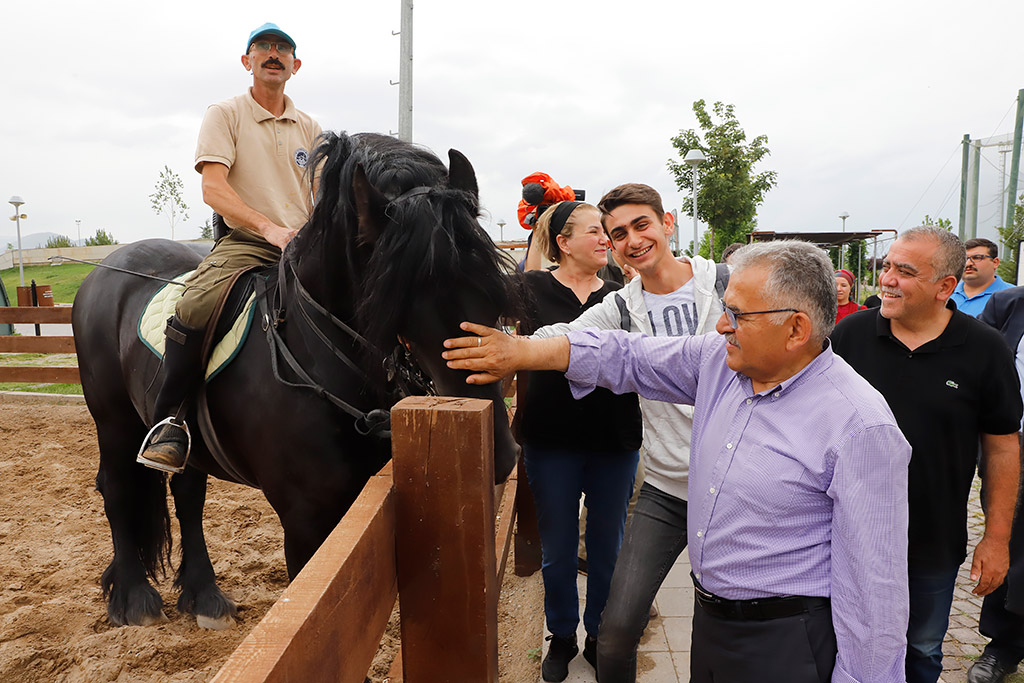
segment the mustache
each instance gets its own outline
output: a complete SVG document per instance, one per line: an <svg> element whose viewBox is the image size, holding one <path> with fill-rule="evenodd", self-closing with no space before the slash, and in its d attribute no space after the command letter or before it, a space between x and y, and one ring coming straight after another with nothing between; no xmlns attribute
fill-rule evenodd
<svg viewBox="0 0 1024 683"><path fill-rule="evenodd" d="M734 333L729 333L724 335L726 341L730 344L737 347L737 348L741 348L737 341Z"/></svg>
<svg viewBox="0 0 1024 683"><path fill-rule="evenodd" d="M269 57L261 66L265 68L270 65L276 65L279 67L283 68L283 64L275 57Z"/></svg>

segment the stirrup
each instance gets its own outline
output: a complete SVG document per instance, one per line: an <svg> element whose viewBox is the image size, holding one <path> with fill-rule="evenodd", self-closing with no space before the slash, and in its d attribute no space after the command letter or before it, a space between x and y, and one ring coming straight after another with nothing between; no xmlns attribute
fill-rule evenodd
<svg viewBox="0 0 1024 683"><path fill-rule="evenodd" d="M183 472L188 462L191 450L191 435L186 422L182 421L181 423L175 422L173 417L167 417L155 424L149 431L144 439L137 455L136 462L151 468L174 474ZM182 429L186 435L186 450L185 457L181 466L177 468L152 461L144 457L144 452L150 444L152 438L156 431L164 425L170 425Z"/></svg>

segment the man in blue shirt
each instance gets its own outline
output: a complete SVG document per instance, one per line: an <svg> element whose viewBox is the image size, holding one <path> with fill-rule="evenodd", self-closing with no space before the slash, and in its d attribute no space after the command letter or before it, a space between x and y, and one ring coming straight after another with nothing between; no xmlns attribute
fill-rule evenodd
<svg viewBox="0 0 1024 683"><path fill-rule="evenodd" d="M999 262L997 245L986 238L974 238L965 242L967 261L962 277L951 297L959 311L975 317L980 315L992 294L1014 286L1002 280L996 273Z"/></svg>

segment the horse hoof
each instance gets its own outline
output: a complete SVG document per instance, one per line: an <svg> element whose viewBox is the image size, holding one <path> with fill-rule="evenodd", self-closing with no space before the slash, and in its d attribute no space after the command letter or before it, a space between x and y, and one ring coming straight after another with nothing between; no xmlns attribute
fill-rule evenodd
<svg viewBox="0 0 1024 683"><path fill-rule="evenodd" d="M214 618L201 615L196 615L197 625L201 628L212 630L223 630L234 626L235 621L232 617L228 615L218 618Z"/></svg>
<svg viewBox="0 0 1024 683"><path fill-rule="evenodd" d="M161 610L157 616L148 615L143 617L137 625L147 627L169 622L168 618L162 610Z"/></svg>

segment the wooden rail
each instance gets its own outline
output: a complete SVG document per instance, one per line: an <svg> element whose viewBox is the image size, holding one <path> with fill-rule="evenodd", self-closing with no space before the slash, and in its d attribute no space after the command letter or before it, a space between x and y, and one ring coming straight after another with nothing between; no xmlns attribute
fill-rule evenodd
<svg viewBox="0 0 1024 683"><path fill-rule="evenodd" d="M80 383L79 371L77 366L0 366L0 382L51 383ZM45 354L64 353L75 353L74 337L70 336L14 336L2 335L0 339L0 353L40 353ZM72 307L61 306L59 307L0 307L0 324L8 323L49 324L71 324Z"/></svg>
<svg viewBox="0 0 1024 683"><path fill-rule="evenodd" d="M496 541L493 473L492 402L476 399L417 397L402 400L392 411L393 476L386 470L372 479L337 528L217 674L214 683L324 680L361 683L379 644L398 589L402 618L402 678L409 683L443 683L447 681L497 682L497 614L498 576L514 517L515 484L505 486Z"/></svg>

